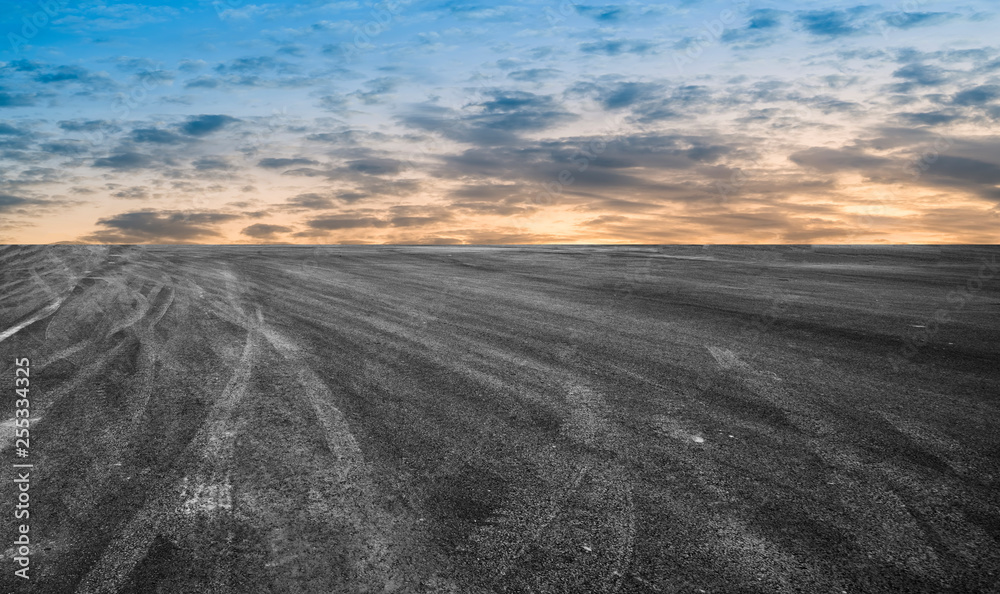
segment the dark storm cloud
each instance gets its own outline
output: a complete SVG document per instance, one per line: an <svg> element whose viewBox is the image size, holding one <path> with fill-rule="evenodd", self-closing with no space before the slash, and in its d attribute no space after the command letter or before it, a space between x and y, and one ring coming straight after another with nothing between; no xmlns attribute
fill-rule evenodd
<svg viewBox="0 0 1000 594"><path fill-rule="evenodd" d="M318 165L320 162L307 158L266 158L258 161L258 166L271 169L286 168L299 165Z"/></svg>
<svg viewBox="0 0 1000 594"><path fill-rule="evenodd" d="M185 123L180 126L181 131L192 136L204 136L220 130L230 124L240 121L236 118L225 115L201 115L189 118Z"/></svg>
<svg viewBox="0 0 1000 594"><path fill-rule="evenodd" d="M272 239L277 235L288 233L294 230L289 227L278 225L259 223L244 228L241 232L244 235L258 239Z"/></svg>
<svg viewBox="0 0 1000 594"><path fill-rule="evenodd" d="M208 239L221 236L218 226L223 223L238 219L237 215L209 212L148 211L122 213L110 217L98 219L97 223L102 229L84 238L85 240L106 243L174 243Z"/></svg>

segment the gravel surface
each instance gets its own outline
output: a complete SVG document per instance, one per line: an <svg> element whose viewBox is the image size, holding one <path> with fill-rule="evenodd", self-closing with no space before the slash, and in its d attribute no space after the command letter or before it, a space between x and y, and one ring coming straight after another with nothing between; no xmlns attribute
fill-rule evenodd
<svg viewBox="0 0 1000 594"><path fill-rule="evenodd" d="M128 592L757 593L1000 592L1000 282L996 247L851 248L831 246L262 247L0 246L0 437L4 460L0 502L8 510L18 496L8 474L14 457L14 358L31 358L31 592ZM0 525L0 551L13 545L16 524L7 511ZM14 576L8 549L0 582L3 592L26 587Z"/></svg>

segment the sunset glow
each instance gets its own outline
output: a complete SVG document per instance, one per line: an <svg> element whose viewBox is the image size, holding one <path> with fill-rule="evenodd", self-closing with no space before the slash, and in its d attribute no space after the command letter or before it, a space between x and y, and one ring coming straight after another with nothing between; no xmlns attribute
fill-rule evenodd
<svg viewBox="0 0 1000 594"><path fill-rule="evenodd" d="M501 4L449 2L244 2L240 0L161 1L138 4L49 0L5 7L0 26L0 243L457 243L997 243L1000 218L1000 53L994 45L997 5L986 1L891 3L745 1L596 4L536 1Z"/></svg>

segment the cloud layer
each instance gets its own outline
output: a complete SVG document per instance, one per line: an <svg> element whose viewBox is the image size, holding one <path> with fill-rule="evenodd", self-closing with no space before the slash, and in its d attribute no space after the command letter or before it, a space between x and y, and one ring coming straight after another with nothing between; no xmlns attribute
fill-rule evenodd
<svg viewBox="0 0 1000 594"><path fill-rule="evenodd" d="M953 5L926 2L863 4L831 0L807 7L789 2L706 1L582 5L565 2L478 5L392 0L374 3L194 2L22 4L0 17L7 39L0 58L0 242L76 241L146 243L392 242L449 243L998 242L1000 217L1000 53L992 43L998 10L985 0Z"/></svg>

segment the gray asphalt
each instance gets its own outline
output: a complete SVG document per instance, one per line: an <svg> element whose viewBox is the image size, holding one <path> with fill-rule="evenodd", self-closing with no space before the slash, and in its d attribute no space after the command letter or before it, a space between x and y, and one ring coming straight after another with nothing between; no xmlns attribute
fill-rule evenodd
<svg viewBox="0 0 1000 594"><path fill-rule="evenodd" d="M32 592L996 592L1000 572L1000 406L1000 283L996 247L887 248L680 246L597 247L254 247L15 246L0 248L0 358L4 390L11 391L15 356L32 360ZM13 460L13 425L0 425L4 461ZM13 542L15 524L0 521L0 549ZM14 398L2 398L0 420L13 418ZM4 480L0 501L14 501L16 486ZM0 584L17 584L5 568Z"/></svg>

